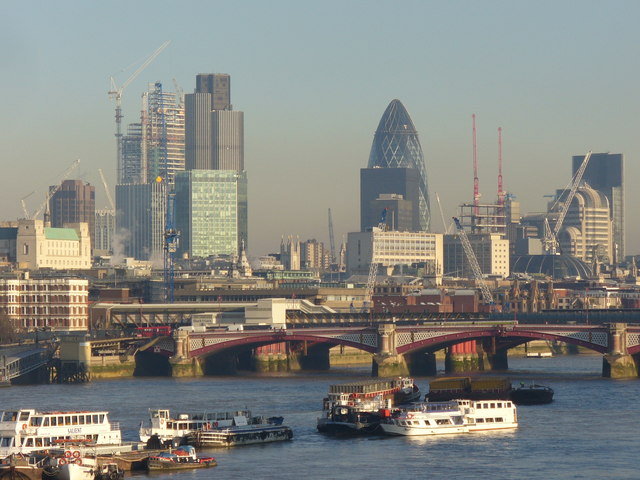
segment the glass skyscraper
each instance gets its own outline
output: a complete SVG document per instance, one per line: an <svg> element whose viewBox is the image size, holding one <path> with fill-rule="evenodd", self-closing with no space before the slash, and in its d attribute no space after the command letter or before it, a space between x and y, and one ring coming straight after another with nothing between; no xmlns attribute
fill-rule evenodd
<svg viewBox="0 0 640 480"><path fill-rule="evenodd" d="M367 169L408 169L415 170L418 178L418 188L415 194L406 192L394 191L372 191L366 184L361 183L361 209L366 207L363 204L362 196L365 192L368 198L372 197L376 198L381 194L402 194L406 200L413 202L413 208L417 210L417 225L413 226L416 231L428 231L430 226L430 206L424 157L416 129L406 109L399 100L395 99L389 104L382 117L374 136ZM382 190L393 190L393 186L389 185ZM361 216L366 213L361 212Z"/></svg>
<svg viewBox="0 0 640 480"><path fill-rule="evenodd" d="M190 170L177 173L175 185L176 229L181 232L179 254L187 253L190 257L206 257L216 255L238 255L240 243L247 242L248 221L247 212L247 173L227 170Z"/></svg>

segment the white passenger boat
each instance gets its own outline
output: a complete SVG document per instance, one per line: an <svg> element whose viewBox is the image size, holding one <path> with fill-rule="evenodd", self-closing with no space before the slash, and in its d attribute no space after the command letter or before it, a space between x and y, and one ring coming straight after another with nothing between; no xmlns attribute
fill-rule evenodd
<svg viewBox="0 0 640 480"><path fill-rule="evenodd" d="M25 454L40 450L57 447L64 443L90 444L94 446L117 446L117 450L124 450L128 448L122 444L120 427L118 423L110 422L106 411L64 411L40 412L33 409L20 409L0 412L0 458L16 453L21 453Z"/></svg>
<svg viewBox="0 0 640 480"><path fill-rule="evenodd" d="M516 408L515 404L509 400L456 400L464 416L465 420L470 432L507 429L518 428L518 422Z"/></svg>
<svg viewBox="0 0 640 480"><path fill-rule="evenodd" d="M187 435L199 431L207 431L235 426L254 425L271 425L281 423L283 417L271 417L253 416L250 410L223 412L182 413L173 418L168 409L150 409L150 427L145 427L142 423L139 430L139 437L142 442L148 442L152 436L157 436L158 440L163 443L169 442L178 444L185 443Z"/></svg>
<svg viewBox="0 0 640 480"><path fill-rule="evenodd" d="M416 403L394 412L391 416L381 422L380 426L385 434L394 435L417 436L468 433L469 431L464 416L457 402L434 402Z"/></svg>

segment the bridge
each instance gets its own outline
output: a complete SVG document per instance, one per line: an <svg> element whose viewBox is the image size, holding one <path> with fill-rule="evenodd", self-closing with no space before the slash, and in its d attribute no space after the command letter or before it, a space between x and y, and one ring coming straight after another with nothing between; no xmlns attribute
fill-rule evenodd
<svg viewBox="0 0 640 480"><path fill-rule="evenodd" d="M168 358L174 367L196 365L201 369L204 362L237 362L239 357L267 345L284 343L290 361L302 368L324 369L329 367L329 348L338 345L348 346L373 354L372 373L379 376L414 375L435 375L435 352L445 349L446 355L445 366L448 372L463 371L469 368L480 370L504 370L508 368L507 350L532 340L556 341L587 348L603 355L603 376L616 378L638 376L638 360L640 356L640 325L619 323L593 325L553 324L520 324L516 322L468 321L464 322L423 322L412 325L391 322L360 326L339 325L331 326L295 326L281 329L193 332L178 329L172 337L162 337L142 350Z"/></svg>

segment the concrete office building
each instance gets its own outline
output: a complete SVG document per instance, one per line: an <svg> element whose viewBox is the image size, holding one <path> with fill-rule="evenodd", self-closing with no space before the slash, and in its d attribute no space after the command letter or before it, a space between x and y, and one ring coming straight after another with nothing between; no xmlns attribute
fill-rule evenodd
<svg viewBox="0 0 640 480"><path fill-rule="evenodd" d="M624 177L624 159L623 154L597 153L592 153L583 176L583 181L587 183L590 187L603 193L607 196L613 224L613 256L611 261L617 262L625 259L625 224ZM584 159L584 155L572 157L572 168L574 176Z"/></svg>
<svg viewBox="0 0 640 480"><path fill-rule="evenodd" d="M383 231L375 227L372 231L364 232L352 232L348 234L347 250L346 254L347 270L348 274L367 274L372 260L382 267L387 267L390 271L394 266L402 265L425 264L426 275L441 279L443 271L443 235L439 234L423 232L413 232Z"/></svg>
<svg viewBox="0 0 640 480"><path fill-rule="evenodd" d="M111 209L97 209L95 215L94 246L94 255L108 255L113 252L112 246L112 242L115 232L115 212Z"/></svg>
<svg viewBox="0 0 640 480"><path fill-rule="evenodd" d="M246 173L227 170L187 170L176 175L175 194L175 227L181 233L178 252L193 257L206 257L216 255L238 255L243 241L246 245L248 228L247 187Z"/></svg>
<svg viewBox="0 0 640 480"><path fill-rule="evenodd" d="M509 241L498 234L485 233L487 234L467 234L469 241L474 252L481 270L482 274L505 277L509 276L510 266ZM466 278L473 278L473 273L471 269L461 241L459 235L444 235L444 275Z"/></svg>
<svg viewBox="0 0 640 480"><path fill-rule="evenodd" d="M123 254L128 257L132 257L138 260L156 260L161 261L163 257L164 239L166 194L164 182L154 182L143 184L124 184L116 186L116 235L124 247Z"/></svg>
<svg viewBox="0 0 640 480"><path fill-rule="evenodd" d="M428 231L430 224L430 211L426 172L424 158L417 132L407 111L399 100L393 100L386 109L375 132L367 168L361 170L361 231L365 231L378 223L377 215L371 218L370 203L382 194L398 194L411 203L414 210L412 231Z"/></svg>

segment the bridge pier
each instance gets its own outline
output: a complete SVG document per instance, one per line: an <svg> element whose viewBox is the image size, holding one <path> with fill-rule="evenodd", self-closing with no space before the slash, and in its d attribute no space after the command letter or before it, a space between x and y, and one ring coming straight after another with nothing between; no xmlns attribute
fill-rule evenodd
<svg viewBox="0 0 640 480"><path fill-rule="evenodd" d="M373 356L372 363L372 377L388 377L405 376L409 375L409 369L403 355L397 354L396 345L396 328L395 324L382 324L378 326L378 352Z"/></svg>
<svg viewBox="0 0 640 480"><path fill-rule="evenodd" d="M477 351L475 340L471 340L452 345L447 350L445 357L445 372L448 373L474 372L482 370L480 360L480 356Z"/></svg>
<svg viewBox="0 0 640 480"><path fill-rule="evenodd" d="M627 324L623 323L613 323L609 325L609 352L603 356L603 363L602 376L609 378L632 378L638 376L638 363L634 357L627 353Z"/></svg>

